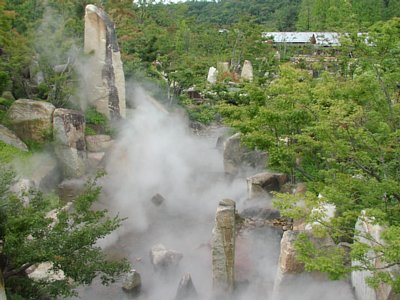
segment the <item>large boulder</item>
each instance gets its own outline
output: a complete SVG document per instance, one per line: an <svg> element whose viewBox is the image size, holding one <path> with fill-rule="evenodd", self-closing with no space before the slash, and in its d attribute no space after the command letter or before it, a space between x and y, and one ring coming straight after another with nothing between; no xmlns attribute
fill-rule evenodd
<svg viewBox="0 0 400 300"><path fill-rule="evenodd" d="M85 86L87 93L86 97L88 102L96 107L97 110L105 115L110 119L118 119L126 116L125 81L120 52L116 36L114 24L103 10L93 5L86 5L85 17L84 51L90 54L89 61L89 65L90 72L86 72Z"/></svg>
<svg viewBox="0 0 400 300"><path fill-rule="evenodd" d="M17 136L25 142L44 142L52 132L52 115L55 109L54 105L50 103L42 101L38 101L27 99L19 99L13 103L8 111L8 116L15 132Z"/></svg>
<svg viewBox="0 0 400 300"><path fill-rule="evenodd" d="M261 170L266 167L267 157L267 153L255 150L251 150L246 147L242 145L240 141L241 135L240 133L237 133L227 139L224 143L223 160L224 166L224 170L227 175L234 176L249 169Z"/></svg>
<svg viewBox="0 0 400 300"><path fill-rule="evenodd" d="M276 191L280 191L282 187L288 180L288 176L282 173L278 173L264 172L265 173L260 173L253 176L247 178L247 182L248 192L249 198L258 198L267 196L271 192Z"/></svg>
<svg viewBox="0 0 400 300"><path fill-rule="evenodd" d="M236 220L235 215L236 209L236 205L234 201L229 199L225 199L220 202L216 212L215 223L212 233L212 263L213 285L214 289L217 294L233 291L235 286L235 272L234 268L235 264L235 249L236 227Z"/></svg>
<svg viewBox="0 0 400 300"><path fill-rule="evenodd" d="M55 152L59 160L63 173L64 177L70 178L73 177L80 177L84 175L86 170L87 159L85 137L84 133L85 131L85 119L82 113L73 110L63 109L56 109L54 112L54 128Z"/></svg>
<svg viewBox="0 0 400 300"><path fill-rule="evenodd" d="M0 124L0 141L15 147L23 151L28 151L28 149L25 143L20 140L12 131Z"/></svg>
<svg viewBox="0 0 400 300"><path fill-rule="evenodd" d="M165 247L165 246L161 244L156 244L158 245L153 246L150 252L150 260L155 270L160 271L167 271L168 269L172 269L176 268L179 264L180 260L184 257L183 256L182 254L174 250L170 250Z"/></svg>
<svg viewBox="0 0 400 300"><path fill-rule="evenodd" d="M251 81L249 82L253 81L253 68L251 62L249 60L245 60L242 69L241 76L242 80Z"/></svg>

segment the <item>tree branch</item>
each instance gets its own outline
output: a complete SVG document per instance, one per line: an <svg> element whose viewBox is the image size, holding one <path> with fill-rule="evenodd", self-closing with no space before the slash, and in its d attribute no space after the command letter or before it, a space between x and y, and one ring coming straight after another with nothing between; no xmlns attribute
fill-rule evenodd
<svg viewBox="0 0 400 300"><path fill-rule="evenodd" d="M3 275L4 275L4 280L6 281L11 277L19 274L27 269L33 265L35 264L33 263L27 263L18 268L13 270L7 271L5 271Z"/></svg>

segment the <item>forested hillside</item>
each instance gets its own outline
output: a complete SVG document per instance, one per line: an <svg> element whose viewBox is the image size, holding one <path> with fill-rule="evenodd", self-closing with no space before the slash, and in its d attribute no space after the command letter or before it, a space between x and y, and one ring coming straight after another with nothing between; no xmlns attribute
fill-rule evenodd
<svg viewBox="0 0 400 300"><path fill-rule="evenodd" d="M320 223L319 234L330 236L336 244L349 243L348 253L341 248L318 249L303 236L298 250L307 269L327 272L334 279L341 278L354 269L372 270L371 286L389 283L400 294L400 276L387 272L391 266L400 266L400 0L248 0L194 1L168 5L151 1L105 0L90 2L105 9L115 23L127 80L149 82L158 87L156 96L184 106L192 121L207 124L225 124L242 133L243 142L250 147L267 151L269 155L268 168L289 174L293 184L304 181L308 190L304 200L306 204L302 209L295 205L299 199L288 194L278 194L276 204L286 216ZM0 123L7 125L6 111L15 99L24 98L49 101L57 107L76 107L78 81L76 70L83 56L83 19L86 0L45 1L35 0L0 0ZM264 41L261 34L266 31L329 31L342 32L340 46L319 48L313 45L298 47ZM354 226L363 209L369 217L387 228L382 235L383 243L376 243L373 247L356 242ZM335 204L338 215L328 223L324 223L319 214L310 214L311 208L327 202ZM229 69L219 73L215 85L206 81L209 68L224 62L229 62ZM254 80L244 81L239 76L244 60L252 61ZM383 264L379 268L363 258L372 249ZM192 99L186 91L190 88L200 93L199 99ZM363 262L357 267L348 265L349 256ZM64 66L60 73L56 66Z"/></svg>

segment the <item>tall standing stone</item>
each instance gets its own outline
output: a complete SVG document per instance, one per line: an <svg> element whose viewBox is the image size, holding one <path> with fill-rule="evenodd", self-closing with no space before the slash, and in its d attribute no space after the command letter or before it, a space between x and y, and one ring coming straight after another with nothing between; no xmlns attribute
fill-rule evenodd
<svg viewBox="0 0 400 300"><path fill-rule="evenodd" d="M86 84L88 102L94 105L98 111L104 114L110 119L118 119L126 116L125 85L125 81L119 47L117 41L114 24L103 10L93 5L86 5L85 22L84 51L90 55L89 66L90 73L88 76Z"/></svg>
<svg viewBox="0 0 400 300"><path fill-rule="evenodd" d="M215 224L212 233L212 262L213 282L213 286L217 294L225 292L232 292L235 285L235 274L234 270L235 258L235 238L236 234L235 223L235 207L236 205L234 201L229 199L225 199L220 202L216 213Z"/></svg>
<svg viewBox="0 0 400 300"><path fill-rule="evenodd" d="M85 137L84 133L85 131L85 119L82 113L73 110L65 109L57 109L54 111L53 122L53 132L55 143L55 151L56 155L59 160L64 176L68 178L75 177L80 177L85 174L87 161Z"/></svg>
<svg viewBox="0 0 400 300"><path fill-rule="evenodd" d="M210 67L208 72L207 81L212 84L215 84L217 81L218 72L216 68L214 67Z"/></svg>
<svg viewBox="0 0 400 300"><path fill-rule="evenodd" d="M249 60L245 60L243 66L242 70L241 75L242 80L251 81L249 82L253 81L253 68L251 62Z"/></svg>

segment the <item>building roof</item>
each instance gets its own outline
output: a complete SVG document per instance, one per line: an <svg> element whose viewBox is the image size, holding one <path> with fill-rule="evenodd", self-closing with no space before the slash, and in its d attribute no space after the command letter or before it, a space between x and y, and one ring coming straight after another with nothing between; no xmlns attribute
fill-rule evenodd
<svg viewBox="0 0 400 300"><path fill-rule="evenodd" d="M263 38L269 39L271 38L276 43L302 44L315 44L321 46L339 46L340 44L339 37L339 33L335 32L263 32L262 34Z"/></svg>

